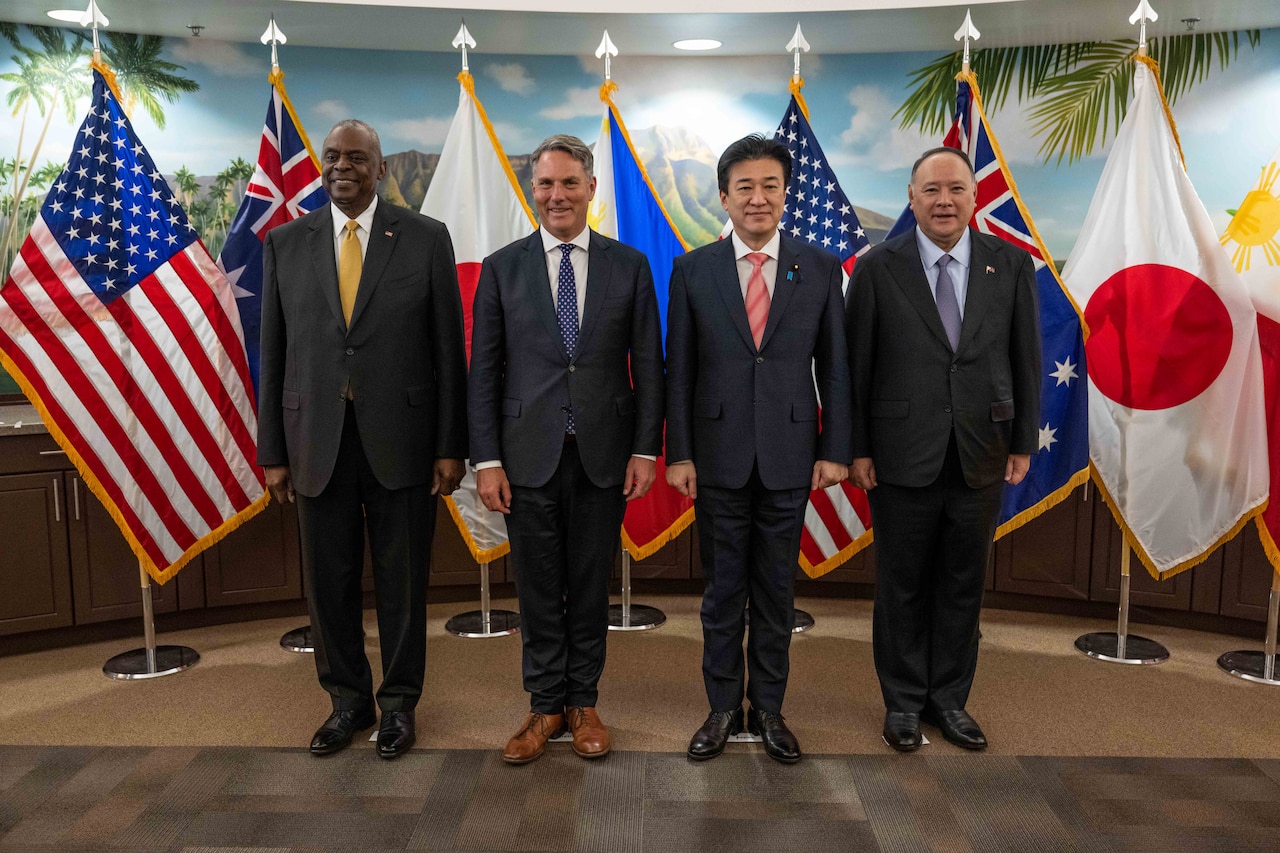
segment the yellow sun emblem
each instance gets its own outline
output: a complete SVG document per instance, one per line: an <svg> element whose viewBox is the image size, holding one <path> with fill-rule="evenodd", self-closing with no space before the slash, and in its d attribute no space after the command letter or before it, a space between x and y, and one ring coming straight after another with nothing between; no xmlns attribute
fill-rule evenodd
<svg viewBox="0 0 1280 853"><path fill-rule="evenodd" d="M1237 271L1242 273L1250 269L1253 249L1260 247L1269 266L1280 266L1280 242L1275 238L1280 230L1280 200L1275 193L1277 180L1280 176L1280 165L1274 161L1264 168L1258 186L1248 193L1219 241L1231 250L1232 261Z"/></svg>

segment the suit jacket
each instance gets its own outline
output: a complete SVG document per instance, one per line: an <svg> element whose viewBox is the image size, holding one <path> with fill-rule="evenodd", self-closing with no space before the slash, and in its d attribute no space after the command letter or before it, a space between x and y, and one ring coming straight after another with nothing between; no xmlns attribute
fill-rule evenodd
<svg viewBox="0 0 1280 853"><path fill-rule="evenodd" d="M461 304L451 239L443 223L379 200L374 216L349 329L344 321L339 298L331 205L270 231L265 241L259 413L258 462L262 465L290 464L294 489L307 497L318 495L329 481L338 451L346 405L344 390L350 382L361 440L371 468L383 487L397 489L431 482L436 458L466 458L466 362Z"/></svg>
<svg viewBox="0 0 1280 853"><path fill-rule="evenodd" d="M872 457L878 481L909 487L926 486L938 477L953 430L966 482L976 489L1002 480L1009 455L1037 452L1041 357L1037 288L1031 255L1003 241L971 229L972 249L960 341L955 352L951 350L922 263L914 230L877 246L858 261L848 291L848 323L854 407L853 450L855 457Z"/></svg>
<svg viewBox="0 0 1280 853"><path fill-rule="evenodd" d="M817 458L844 464L850 462L850 402L840 267L837 257L785 236L781 238L774 291L761 346L757 350L750 329L735 260L733 240L725 239L676 257L670 283L667 344L668 358L667 463L693 460L699 484L728 488L744 487L755 464L766 489L806 488Z"/></svg>
<svg viewBox="0 0 1280 853"><path fill-rule="evenodd" d="M578 451L587 476L597 487L621 486L632 454L659 455L662 447L663 371L661 330L652 275L644 253L591 231L584 309L574 357L567 356L556 314L540 231L492 253L483 263L473 306L472 356L468 382L472 459L478 462L500 459L511 484L533 488L545 485L557 469L563 446L568 407L572 405Z"/></svg>

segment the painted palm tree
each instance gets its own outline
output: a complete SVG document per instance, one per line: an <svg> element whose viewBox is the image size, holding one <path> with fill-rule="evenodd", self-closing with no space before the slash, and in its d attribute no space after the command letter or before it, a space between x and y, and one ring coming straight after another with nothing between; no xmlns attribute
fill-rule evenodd
<svg viewBox="0 0 1280 853"><path fill-rule="evenodd" d="M179 201L183 207L189 209L200 190L200 185L193 173L184 165L178 169L174 176L174 184Z"/></svg>
<svg viewBox="0 0 1280 853"><path fill-rule="evenodd" d="M10 57L17 67L17 71L0 74L0 78L12 86L6 98L14 117L21 115L15 156L15 160L22 160L23 148L28 115L32 103L36 103L37 111L44 115L50 94L45 87L45 75L38 54L29 48L20 45L16 47L19 53Z"/></svg>
<svg viewBox="0 0 1280 853"><path fill-rule="evenodd" d="M39 43L40 50L18 44L18 49L25 59L36 62L38 67L37 78L47 100L47 109L42 109L44 120L40 133L29 157L24 159L30 163L36 162L53 117L60 105L69 123L76 121L76 101L90 93L87 72L87 55L77 38L67 38L65 30L47 27L27 27L29 31ZM18 216L13 216L7 224L0 242L0 262L7 268L16 247ZM13 194L14 210L19 208L31 174L24 170L20 180L15 173L16 188Z"/></svg>
<svg viewBox="0 0 1280 853"><path fill-rule="evenodd" d="M1132 80L1137 41L1127 40L971 50L971 66L981 85L986 108L992 111L1000 109L1016 85L1017 103L1032 102L1029 112L1034 134L1042 139L1040 153L1048 160L1075 162L1106 143L1124 119ZM1170 105L1216 69L1223 70L1238 56L1242 40L1252 50L1260 43L1260 30L1220 33L1188 33L1150 40L1149 53L1160 65L1165 93ZM912 90L895 114L903 128L915 125L925 134L939 133L951 122L955 97L955 74L961 70L962 50L940 57L910 74Z"/></svg>
<svg viewBox="0 0 1280 853"><path fill-rule="evenodd" d="M183 93L199 91L199 83L174 72L184 71L185 67L159 58L165 41L163 36L108 32L99 43L105 60L116 76L126 112L131 114L140 103L160 130L165 128L166 120L162 102L174 104ZM91 39L83 34L78 34L83 39Z"/></svg>

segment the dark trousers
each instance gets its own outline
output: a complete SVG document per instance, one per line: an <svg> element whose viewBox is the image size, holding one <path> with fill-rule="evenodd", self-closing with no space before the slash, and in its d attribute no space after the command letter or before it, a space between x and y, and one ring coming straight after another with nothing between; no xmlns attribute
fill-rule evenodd
<svg viewBox="0 0 1280 853"><path fill-rule="evenodd" d="M523 683L534 712L558 715L566 705L595 707L598 694L597 685L603 670L608 630L609 578L619 546L625 503L621 485L601 488L593 484L583 469L575 442L565 443L558 468L547 484L536 488L512 486L512 499L507 524L521 619Z"/></svg>
<svg viewBox="0 0 1280 853"><path fill-rule="evenodd" d="M755 709L781 713L789 672L789 649L794 623L794 583L808 489L772 490L765 488L754 468L746 486L737 490L699 485L695 503L702 567L706 581L701 610L704 641L703 678L712 711L737 709L746 695ZM750 622L744 674L743 640L745 631L745 608L750 605Z"/></svg>
<svg viewBox="0 0 1280 853"><path fill-rule="evenodd" d="M331 694L334 710L371 707L374 699L370 666L365 654L361 586L366 523L372 557L383 676L376 698L382 710L413 710L421 696L425 667L426 623L426 589L437 502L429 484L394 490L383 488L371 470L361 444L353 406L348 403L338 457L332 477L320 496L297 496L302 547L302 562L308 583L312 633L317 671L321 686Z"/></svg>
<svg viewBox="0 0 1280 853"><path fill-rule="evenodd" d="M873 620L873 654L886 708L893 711L919 712L927 706L937 710L964 709L977 665L979 619L988 560L1002 497L1003 481L977 490L966 485L953 436L939 477L929 486L914 488L881 483L868 493L875 532L877 579Z"/></svg>

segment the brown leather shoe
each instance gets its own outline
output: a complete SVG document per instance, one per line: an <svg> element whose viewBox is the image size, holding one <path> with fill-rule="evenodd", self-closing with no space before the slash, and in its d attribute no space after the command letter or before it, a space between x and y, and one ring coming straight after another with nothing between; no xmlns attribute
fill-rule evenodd
<svg viewBox="0 0 1280 853"><path fill-rule="evenodd" d="M544 752L546 741L563 733L565 728L563 714L546 714L531 712L520 729L509 741L502 755L504 761L511 764L526 764L536 759Z"/></svg>
<svg viewBox="0 0 1280 853"><path fill-rule="evenodd" d="M573 736L573 750L581 757L589 759L601 757L610 751L610 737L607 729L601 721L594 707L567 706L564 713Z"/></svg>

